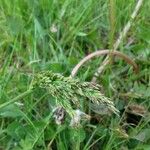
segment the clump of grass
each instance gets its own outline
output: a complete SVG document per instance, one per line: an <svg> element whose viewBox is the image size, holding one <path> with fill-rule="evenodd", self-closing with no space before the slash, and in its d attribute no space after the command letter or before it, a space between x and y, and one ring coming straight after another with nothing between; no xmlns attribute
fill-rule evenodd
<svg viewBox="0 0 150 150"><path fill-rule="evenodd" d="M36 1L17 0L13 1L5 0L0 0L0 29L1 33L0 38L0 111L0 149L66 149L72 149L76 150L83 149L149 149L149 131L150 125L148 116L142 119L135 128L127 121L126 108L124 112L124 106L131 106L133 102L138 105L142 104L146 109L150 110L150 105L149 101L150 95L149 88L150 80L149 76L150 72L150 57L149 53L150 45L149 27L150 21L147 11L150 7L150 3L143 0L142 8L134 21L131 15L133 10L138 1L131 0L121 1L115 1L111 0L112 6L110 11L110 1L101 0L97 1L88 0L72 1L68 0L64 1L56 1L52 0ZM91 112L91 121L81 124L84 126L77 128L70 128L65 124L58 126L52 122L50 109L53 104L50 100L47 104L47 99L52 100L47 91L48 87L39 93L39 89L34 91L30 88L31 75L26 72L34 73L40 70L50 70L66 74L70 74L73 67L83 58L88 54L103 48L115 49L133 58L141 70L136 75L121 61L112 65L102 63L103 58L93 62L89 62L90 66L83 67L78 76L81 80L89 80L100 64L102 68L96 81L103 85L108 96L115 100L115 104L120 111L120 118L116 117L103 117ZM72 107L78 111L75 107L79 107L78 101L80 101L81 112L85 112L87 107L81 106L83 102L88 102L88 98L77 95L78 100L73 107L71 97L68 99L58 99L57 102L65 103L69 102ZM133 24L128 33L124 34L126 24L132 20ZM15 102L22 102L23 106L16 105ZM98 107L98 111L104 112L102 107ZM56 26L57 32L50 30ZM115 38L122 42L118 45L119 42L115 42ZM117 14L113 16L113 10ZM108 18L112 14L112 20ZM98 105L95 106L102 106L102 102ZM39 85L34 87L36 89Z"/></svg>
<svg viewBox="0 0 150 150"><path fill-rule="evenodd" d="M103 94L99 91L100 87L98 84L93 84L89 82L81 82L80 80L71 78L72 77L65 77L60 74L57 74L50 71L44 71L37 74L34 79L33 88L37 88L38 87L46 89L54 98L56 98L58 104L65 108L67 112L71 115L73 115L73 113L71 103L75 104L77 107L81 107L79 105L79 99L88 100L97 105L103 105L103 107L107 107L110 111L116 114L118 114L118 111L114 106L113 102Z"/></svg>

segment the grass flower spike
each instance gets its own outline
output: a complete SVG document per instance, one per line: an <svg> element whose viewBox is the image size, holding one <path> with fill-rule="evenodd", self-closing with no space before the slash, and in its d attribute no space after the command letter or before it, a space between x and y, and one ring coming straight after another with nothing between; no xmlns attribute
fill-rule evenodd
<svg viewBox="0 0 150 150"><path fill-rule="evenodd" d="M65 77L60 74L53 73L50 71L44 71L37 74L34 79L33 88L39 87L42 88L46 89L54 98L56 98L58 104L65 108L67 112L71 115L73 115L73 110L71 105L72 103L76 105L75 106L79 108L80 107L79 102L79 100L84 99L82 100L87 100L91 101L91 103L98 105L102 105L106 107L112 112L118 114L118 111L114 106L113 102L103 94L99 91L100 87L98 84L93 84L89 82L82 82L77 79L74 79L70 77Z"/></svg>

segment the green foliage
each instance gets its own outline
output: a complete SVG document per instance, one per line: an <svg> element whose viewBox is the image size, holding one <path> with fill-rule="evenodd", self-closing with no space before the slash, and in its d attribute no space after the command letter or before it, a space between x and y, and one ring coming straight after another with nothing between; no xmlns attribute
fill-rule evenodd
<svg viewBox="0 0 150 150"><path fill-rule="evenodd" d="M81 80L68 78L73 67L86 55L98 49L104 49L110 47L117 38L120 32L129 19L137 1L133 0L113 0L114 4L115 15L110 12L110 1L106 0L25 0L0 0L0 97L0 149L9 150L25 149L46 150L53 149L64 150L71 149L75 150L84 149L108 149L112 150L125 149L149 150L150 141L149 136L149 131L150 125L149 120L150 100L150 37L150 21L149 16L150 2L145 0L130 30L118 49L134 59L138 65L140 69L139 73L135 74L132 71L122 60L115 59L113 65L109 65L107 69L98 79L98 84L102 85L102 91L97 90L97 85L92 85L83 81L90 81L96 69L101 63L103 59L97 58L83 66L77 77ZM51 114L52 108L56 102L67 108L68 112L74 108L82 107L83 111L91 114L91 121L84 123L78 128L70 128L66 124L58 126L53 122ZM148 113L139 123L137 126L127 123L124 108L133 103L143 106ZM107 97L111 98L115 105L121 111L120 118L115 115L108 116L102 115L105 109L103 107L102 102L111 109L114 108L112 102ZM44 85L41 81L43 76L47 76L44 80L49 82L49 77L43 73L49 70L62 79L58 82L51 80L51 84ZM36 90L31 92L31 83L33 76L40 72L39 77L42 88L39 84L34 88L40 87ZM91 105L91 110L83 106L88 106L89 100ZM64 77L57 75L55 73L63 73ZM15 102L23 103L22 107L18 105ZM60 94L58 95L54 93L55 89ZM53 32L52 27L56 28L56 32ZM73 94L73 88L78 89ZM112 21L110 18L110 13L112 14ZM110 26L115 22L113 28ZM112 108L107 105L111 103ZM77 83L78 87L72 83ZM113 33L109 31L114 29ZM58 91L54 88L60 89ZM97 113L96 115L93 110Z"/></svg>

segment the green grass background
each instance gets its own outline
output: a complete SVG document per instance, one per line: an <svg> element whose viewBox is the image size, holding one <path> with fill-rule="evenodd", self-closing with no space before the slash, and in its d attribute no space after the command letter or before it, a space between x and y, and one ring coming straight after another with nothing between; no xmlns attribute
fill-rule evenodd
<svg viewBox="0 0 150 150"><path fill-rule="evenodd" d="M115 0L112 5L109 0L17 0L0 0L0 104L4 103L13 99L30 88L32 78L35 73L44 70L51 70L55 72L61 73L65 76L69 76L74 66L86 55L99 49L111 48L118 36L129 19L136 4L136 0ZM129 126L128 137L122 132L121 128L123 128L121 124L125 115L123 115L119 118L115 116L108 117L98 116L103 121L83 123L81 127L77 128L71 128L66 124L58 126L50 119L52 110L51 105L53 105L53 98L42 91L37 91L23 98L19 101L24 106L18 106L14 104L9 105L0 110L0 149L9 150L9 149L18 150L32 150L30 149L41 150L55 149L64 150L71 149L75 150L82 149L100 149L108 150L129 149L150 150L150 132L149 115L145 118L134 128ZM150 107L150 17L149 13L150 9L150 4L149 0L145 0L139 13L134 22L128 34L119 47L119 51L123 52L136 61L140 69L139 74L134 74L131 67L127 65L124 61L117 59L114 64L109 66L102 76L98 78L98 83L103 86L105 95L112 98L120 111L126 105L133 103L137 103L143 106L148 111ZM102 58L97 58L85 65L79 72L77 76L83 81L90 81L96 69L102 61ZM52 32L52 26L56 28L58 32Z"/></svg>

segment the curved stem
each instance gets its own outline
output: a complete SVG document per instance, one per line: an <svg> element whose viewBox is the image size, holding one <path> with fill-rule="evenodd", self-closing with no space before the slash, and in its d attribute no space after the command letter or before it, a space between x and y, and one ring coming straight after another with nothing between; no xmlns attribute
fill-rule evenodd
<svg viewBox="0 0 150 150"><path fill-rule="evenodd" d="M129 64L133 66L135 72L138 72L138 67L136 63L130 58L126 55L118 51L112 50L114 51L111 51L107 49L105 50L100 50L92 53L83 58L73 69L71 73L71 77L74 77L77 73L80 67L86 62L90 60L94 57L98 57L99 56L108 54L112 56L116 56L121 58L123 59Z"/></svg>

